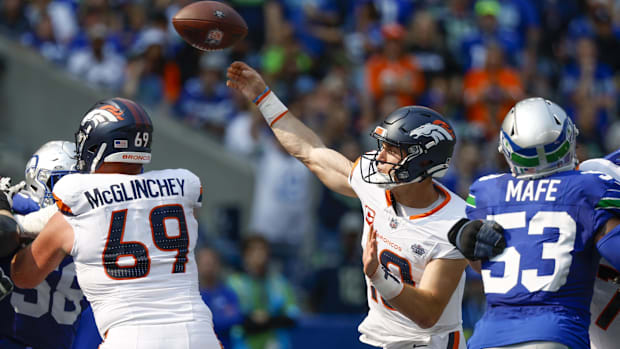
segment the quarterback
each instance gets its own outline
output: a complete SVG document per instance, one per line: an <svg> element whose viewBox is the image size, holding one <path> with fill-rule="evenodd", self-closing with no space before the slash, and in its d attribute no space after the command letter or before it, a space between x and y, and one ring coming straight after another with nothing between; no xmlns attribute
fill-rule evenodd
<svg viewBox="0 0 620 349"><path fill-rule="evenodd" d="M16 286L26 288L36 286L70 254L73 258L80 287L91 305L99 332L104 340L100 348L220 348L212 327L211 313L200 297L194 251L197 238L197 223L192 210L201 206L202 192L199 179L188 170L178 169L143 172L143 164L150 162L153 127L149 115L135 102L120 97L97 102L83 117L76 135L77 170L81 172L64 176L54 187L53 194L60 212L55 213L33 243L16 254L11 263L11 276Z"/></svg>
<svg viewBox="0 0 620 349"><path fill-rule="evenodd" d="M577 171L575 149L578 130L563 110L553 102L540 98L530 98L519 102L508 113L502 124L499 146L511 168L511 174L499 174L482 177L471 185L467 203L467 217L473 219L493 219L504 227L506 246L502 253L480 264L487 304L486 312L477 324L467 347L473 349L502 347L555 349L568 348L589 348L588 329L590 322L589 310L600 257L604 257L616 271L620 265L620 256L617 252L620 247L620 185L613 177L599 172Z"/></svg>
<svg viewBox="0 0 620 349"><path fill-rule="evenodd" d="M292 155L301 161L329 188L344 195L360 198L365 222L362 241L369 313L359 327L361 341L374 346L386 348L414 348L418 346L434 349L465 348L461 323L461 303L463 294L465 259L447 240L446 234L465 214L465 202L433 179L442 176L448 167L456 140L453 129L441 115L431 109L415 106L401 108L388 115L371 135L378 140L379 150L362 155L355 164L339 153L324 146L318 136L291 114L268 87L257 72L243 62L234 62L227 70L228 86L239 91L247 98L255 102L281 144Z"/></svg>

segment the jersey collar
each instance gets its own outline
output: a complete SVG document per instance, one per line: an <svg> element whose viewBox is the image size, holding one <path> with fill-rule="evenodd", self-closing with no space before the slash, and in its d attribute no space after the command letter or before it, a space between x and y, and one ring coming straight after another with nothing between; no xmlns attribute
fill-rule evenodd
<svg viewBox="0 0 620 349"><path fill-rule="evenodd" d="M447 205L450 200L451 200L451 196L448 191L443 188L442 186L437 184L438 183L433 182L433 186L438 190L444 195L444 199L439 205L428 211L420 214L409 216L409 219L412 220L426 217L431 215L437 212ZM393 203L392 200L392 195L390 190L385 190L385 195L386 199L387 207L391 207Z"/></svg>

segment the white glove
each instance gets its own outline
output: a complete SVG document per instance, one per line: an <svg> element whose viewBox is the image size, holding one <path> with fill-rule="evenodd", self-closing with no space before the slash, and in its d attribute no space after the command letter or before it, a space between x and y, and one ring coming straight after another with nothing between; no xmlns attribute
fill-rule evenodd
<svg viewBox="0 0 620 349"><path fill-rule="evenodd" d="M15 185L11 186L11 178L9 177L3 177L1 178L0 179L0 190L5 192L10 205L12 206L13 204L12 199L14 195L23 189L26 185L25 181L22 181Z"/></svg>
<svg viewBox="0 0 620 349"><path fill-rule="evenodd" d="M34 239L41 231L50 219L58 210L56 205L51 205L37 211L24 215L13 215L20 228L20 237Z"/></svg>

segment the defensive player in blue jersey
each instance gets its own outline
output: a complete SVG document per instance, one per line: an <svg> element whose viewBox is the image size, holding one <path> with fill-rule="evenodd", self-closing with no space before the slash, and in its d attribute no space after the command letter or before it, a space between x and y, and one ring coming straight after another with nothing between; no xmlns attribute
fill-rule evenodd
<svg viewBox="0 0 620 349"><path fill-rule="evenodd" d="M458 245L468 225L480 219L495 220L503 226L506 246L502 253L490 259L483 259L480 264L487 304L487 310L476 326L468 345L470 349L505 347L558 349L563 348L590 348L588 329L590 321L589 309L594 281L601 256L605 257L617 270L620 266L620 225L620 185L610 176L601 173L576 171L575 140L579 131L559 106L541 98L530 98L517 103L507 115L502 125L499 146L511 168L512 174L501 174L482 177L471 185L466 216L472 221L464 221L450 231L451 240Z"/></svg>
<svg viewBox="0 0 620 349"><path fill-rule="evenodd" d="M15 287L12 293L0 302L0 348L17 349L31 348L42 349L70 349L74 338L82 310L86 305L85 299L77 284L72 257L67 257L43 282L33 289L22 289ZM75 146L73 142L53 141L45 144L35 153L27 165L25 176L26 180L24 189L13 197L12 207L16 213L15 218L22 228L22 235L30 233L33 238L57 210L51 194L52 184L71 169L75 163ZM7 275L10 270L10 257L0 260L0 265Z"/></svg>

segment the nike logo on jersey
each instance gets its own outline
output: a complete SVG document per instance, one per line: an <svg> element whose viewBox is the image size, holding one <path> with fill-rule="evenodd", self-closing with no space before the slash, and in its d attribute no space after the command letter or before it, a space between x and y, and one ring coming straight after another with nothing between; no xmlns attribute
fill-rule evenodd
<svg viewBox="0 0 620 349"><path fill-rule="evenodd" d="M93 209L105 204L109 204L130 201L143 198L153 198L180 195L184 197L184 179L174 178L168 178L164 179L133 179L127 186L126 183L111 184L107 190L101 190L97 188L84 192L84 194L89 204Z"/></svg>
<svg viewBox="0 0 620 349"><path fill-rule="evenodd" d="M508 180L505 199L506 202L513 200L518 202L523 201L537 201L540 199L547 201L555 201L556 197L554 196L557 191L557 187L561 182L561 180L553 179L555 180L543 179L538 181L532 180Z"/></svg>

